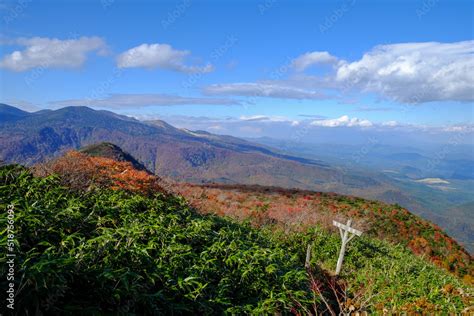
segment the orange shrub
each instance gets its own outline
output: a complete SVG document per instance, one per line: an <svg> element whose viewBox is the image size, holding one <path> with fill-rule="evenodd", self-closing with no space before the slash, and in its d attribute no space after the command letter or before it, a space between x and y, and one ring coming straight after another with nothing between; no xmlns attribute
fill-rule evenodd
<svg viewBox="0 0 474 316"><path fill-rule="evenodd" d="M64 156L49 162L37 165L32 168L34 174L38 176L45 176L53 174L59 175L63 185L71 188L77 190L87 191L96 188L105 188L118 189L146 194L152 194L158 192L165 192L161 185L159 178L145 171L135 169L130 162L120 162L112 159L100 157L91 157L85 154L75 151L69 151Z"/></svg>

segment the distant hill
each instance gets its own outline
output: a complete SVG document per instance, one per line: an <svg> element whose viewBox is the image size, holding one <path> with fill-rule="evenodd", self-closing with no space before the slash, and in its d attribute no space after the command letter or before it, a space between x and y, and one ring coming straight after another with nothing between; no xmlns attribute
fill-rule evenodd
<svg viewBox="0 0 474 316"><path fill-rule="evenodd" d="M163 121L143 122L107 111L98 111L85 107L68 107L53 111L44 111L25 116L15 121L0 120L0 158L8 162L15 162L30 164L59 155L66 150L103 142L113 142L135 157L149 170L155 173L178 180L198 183L215 182L272 185L358 194L365 191L390 189L395 190L379 179L362 174L352 173L331 166L320 161L283 154L271 148L229 136L214 135L206 132L177 129Z"/></svg>
<svg viewBox="0 0 474 316"><path fill-rule="evenodd" d="M0 103L0 122L10 122L18 120L26 117L30 115L30 113L8 105Z"/></svg>
<svg viewBox="0 0 474 316"><path fill-rule="evenodd" d="M136 170L145 170L149 172L142 163L138 162L133 156L128 153L124 152L121 148L116 145L111 143L104 142L102 143L90 145L80 149L80 152L85 153L93 157L100 157L109 158L117 161L126 162L130 162Z"/></svg>

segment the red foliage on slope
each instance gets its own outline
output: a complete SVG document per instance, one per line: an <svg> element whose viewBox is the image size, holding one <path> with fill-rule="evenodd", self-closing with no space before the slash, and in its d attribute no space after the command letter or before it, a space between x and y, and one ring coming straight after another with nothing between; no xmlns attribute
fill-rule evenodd
<svg viewBox="0 0 474 316"><path fill-rule="evenodd" d="M44 176L54 174L59 175L63 184L71 188L79 190L90 190L95 187L102 188L110 188L116 190L123 190L148 194L165 191L160 184L159 178L145 171L141 171L134 168L130 162L120 162L112 159L100 157L91 157L85 154L75 151L69 151L63 156L47 163L38 164L33 167L33 172L38 176Z"/></svg>
<svg viewBox="0 0 474 316"><path fill-rule="evenodd" d="M344 220L351 217L356 227L364 231L370 236L405 245L416 254L425 256L438 265L459 276L463 276L467 282L472 282L473 269L472 258L459 244L446 234L437 226L413 214L397 205L390 205L376 201L371 201L355 197L338 195L333 193L326 193L257 186L225 185L203 185L179 184L174 187L176 192L184 196L191 204L202 212L233 217L239 219L250 219L256 226L271 223L276 223L282 226L287 230L303 230L315 224L321 225L327 229L334 230L332 219Z"/></svg>

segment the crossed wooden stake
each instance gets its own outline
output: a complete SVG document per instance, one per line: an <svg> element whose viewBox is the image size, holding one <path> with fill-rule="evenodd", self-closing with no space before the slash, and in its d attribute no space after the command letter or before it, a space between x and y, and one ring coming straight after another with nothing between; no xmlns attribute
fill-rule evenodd
<svg viewBox="0 0 474 316"><path fill-rule="evenodd" d="M350 240L352 240L356 235L361 237L362 233L362 232L351 227L352 220L350 218L345 225L336 221L333 221L333 225L339 228L339 230L342 242L338 260L337 263L336 270L335 274L337 275L340 273L346 249L346 247Z"/></svg>
<svg viewBox="0 0 474 316"><path fill-rule="evenodd" d="M362 232L351 227L352 220L350 218L345 225L333 220L333 225L339 228L341 238L342 242L339 257L337 263L336 271L335 275L339 274L341 270L347 244L351 240L356 236L361 236ZM312 245L308 244L307 248L305 264L305 268L308 269L310 268L311 251Z"/></svg>

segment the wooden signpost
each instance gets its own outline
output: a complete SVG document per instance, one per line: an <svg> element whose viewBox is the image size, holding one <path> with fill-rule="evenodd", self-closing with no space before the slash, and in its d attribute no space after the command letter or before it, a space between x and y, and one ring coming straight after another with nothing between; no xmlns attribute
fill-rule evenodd
<svg viewBox="0 0 474 316"><path fill-rule="evenodd" d="M339 228L339 230L342 242L339 257L337 262L336 271L336 276L340 273L346 249L346 247L350 240L352 240L356 235L361 237L362 233L362 232L351 227L352 220L349 219L346 224L343 224L336 221L333 221L333 225Z"/></svg>

